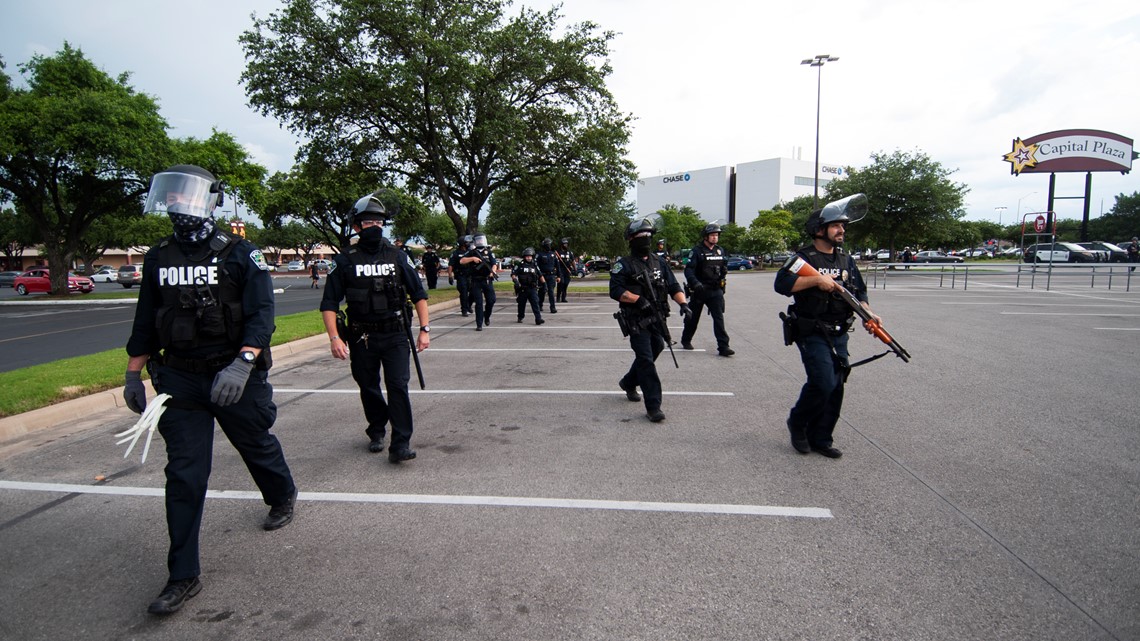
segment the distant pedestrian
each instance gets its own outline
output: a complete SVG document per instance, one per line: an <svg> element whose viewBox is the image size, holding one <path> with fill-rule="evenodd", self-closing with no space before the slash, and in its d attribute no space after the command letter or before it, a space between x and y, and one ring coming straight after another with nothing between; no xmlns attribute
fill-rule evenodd
<svg viewBox="0 0 1140 641"><path fill-rule="evenodd" d="M313 261L310 265L311 284L310 288L319 288L319 281L320 277L319 272L319 267L317 262Z"/></svg>
<svg viewBox="0 0 1140 641"><path fill-rule="evenodd" d="M1128 260L1131 263L1135 263L1140 262L1140 239L1134 236L1127 248ZM1135 271L1135 266L1131 266L1129 271Z"/></svg>

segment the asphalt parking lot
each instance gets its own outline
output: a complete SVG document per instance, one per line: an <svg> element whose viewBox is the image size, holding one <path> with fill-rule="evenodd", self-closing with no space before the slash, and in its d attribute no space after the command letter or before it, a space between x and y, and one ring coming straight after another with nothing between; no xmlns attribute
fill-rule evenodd
<svg viewBox="0 0 1140 641"><path fill-rule="evenodd" d="M637 639L808 639L1007 640L1140 639L1140 447L1134 403L1140 345L1140 292L1055 281L1050 292L1012 287L1012 280L972 277L968 290L944 288L928 273L891 274L888 289L871 292L871 305L914 358L909 365L890 356L853 371L836 440L843 459L797 455L788 442L784 419L804 379L796 349L782 346L777 315L789 302L772 291L772 271L729 275L727 323L736 357L717 357L709 317L703 318L691 353L677 349L678 370L665 351L659 360L667 421L654 425L615 385L633 358L604 297L574 297L542 326L515 323L515 304L501 295L490 327L480 333L453 309L433 314L432 348L421 355L428 390L413 389L418 459L398 467L367 451L362 413L348 367L321 348L282 360L271 375L280 416L275 427L301 491L296 520L276 533L259 530L265 509L237 455L219 433L202 534L203 591L170 619L154 619L144 609L166 580L161 441L142 466L111 438L135 421L125 409L43 433L0 461L0 637L16 639ZM882 350L861 332L850 340L854 360Z"/></svg>

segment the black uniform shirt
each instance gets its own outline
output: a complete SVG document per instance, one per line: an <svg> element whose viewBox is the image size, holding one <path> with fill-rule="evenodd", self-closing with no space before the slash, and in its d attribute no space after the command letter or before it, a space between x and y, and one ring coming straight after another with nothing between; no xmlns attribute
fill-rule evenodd
<svg viewBox="0 0 1140 641"><path fill-rule="evenodd" d="M541 277L541 273L536 263L532 261L529 262L524 259L513 268L511 276L518 279L519 284L525 287L532 287L537 286Z"/></svg>
<svg viewBox="0 0 1140 641"><path fill-rule="evenodd" d="M240 344L233 346L235 350L244 345L263 349L269 347L274 327L274 299L272 278L260 249L245 240L240 240L231 250L222 265L242 293L243 331ZM162 304L159 274L158 243L145 254L142 271L142 278L132 331L126 347L129 357L156 354L159 349L156 319L157 310ZM188 256L202 255L207 250L206 243L182 246ZM184 358L200 358L213 355L202 353L189 353L180 351L175 355Z"/></svg>
<svg viewBox="0 0 1140 641"><path fill-rule="evenodd" d="M337 311L346 293L348 281L352 268L352 262L343 252L334 256L327 275L327 280L319 310L324 311ZM397 250L400 258L395 262L400 269L400 277L405 290L413 304L428 297L414 265L410 258L401 250ZM393 247L385 237L381 241L381 250ZM379 253L370 255L378 257Z"/></svg>
<svg viewBox="0 0 1140 641"><path fill-rule="evenodd" d="M725 277L727 270L727 256L723 249L718 245L709 248L702 242L692 248L689 255L689 260L684 270L686 281L692 286L698 281L710 287L719 287L720 281Z"/></svg>

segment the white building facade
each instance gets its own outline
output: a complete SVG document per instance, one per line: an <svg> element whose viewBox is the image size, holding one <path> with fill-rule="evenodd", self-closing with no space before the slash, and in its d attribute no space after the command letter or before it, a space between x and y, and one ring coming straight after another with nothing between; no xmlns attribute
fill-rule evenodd
<svg viewBox="0 0 1140 641"><path fill-rule="evenodd" d="M739 164L735 167L725 166L666 175L638 178L637 207L639 216L649 215L670 204L680 207L687 205L695 209L703 220L722 220L746 227L757 217L759 211L773 209L778 203L813 194L815 162L786 158L776 158ZM820 162L819 181L821 189L832 180L846 175L847 169L844 165Z"/></svg>

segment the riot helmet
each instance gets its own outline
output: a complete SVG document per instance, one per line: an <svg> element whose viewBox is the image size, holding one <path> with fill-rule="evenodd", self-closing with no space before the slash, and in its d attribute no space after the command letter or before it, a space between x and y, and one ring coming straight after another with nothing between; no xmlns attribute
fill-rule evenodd
<svg viewBox="0 0 1140 641"><path fill-rule="evenodd" d="M383 224L387 223L391 218L384 204L379 197L379 192L375 192L359 199L353 206L349 213L352 225L359 225L361 221L368 220L378 220Z"/></svg>
<svg viewBox="0 0 1140 641"><path fill-rule="evenodd" d="M719 234L722 230L720 224L713 222L708 224L703 228L702 233L702 237L705 238L712 234Z"/></svg>
<svg viewBox="0 0 1140 641"><path fill-rule="evenodd" d="M541 247L545 250L550 250L552 247L552 239L548 238L544 238L541 242Z"/></svg>
<svg viewBox="0 0 1140 641"><path fill-rule="evenodd" d="M666 239L662 238L658 239L656 244L658 249L661 250L665 249L666 243Z"/></svg>
<svg viewBox="0 0 1140 641"><path fill-rule="evenodd" d="M480 250L485 249L488 245L487 239L485 234L478 234L474 236L473 241L475 247Z"/></svg>
<svg viewBox="0 0 1140 641"><path fill-rule="evenodd" d="M561 246L566 247L569 245L570 241L571 240L567 237L563 237L560 241Z"/></svg>
<svg viewBox="0 0 1140 641"><path fill-rule="evenodd" d="M535 251L532 247L528 247L523 250L522 255L523 258L531 257L532 259L535 255Z"/></svg>
<svg viewBox="0 0 1140 641"><path fill-rule="evenodd" d="M645 257L649 255L652 241L652 237L656 230L655 218L646 217L634 220L630 222L626 229L625 237L630 247L631 252L634 256L641 257Z"/></svg>
<svg viewBox="0 0 1140 641"><path fill-rule="evenodd" d="M473 236L469 235L463 235L459 240L460 244L469 248L473 245Z"/></svg>
<svg viewBox="0 0 1140 641"><path fill-rule="evenodd" d="M153 213L166 214L172 217L185 216L203 220L211 218L215 208L224 202L224 184L208 171L196 165L175 165L153 176L148 194L143 210L144 213Z"/></svg>
<svg viewBox="0 0 1140 641"><path fill-rule="evenodd" d="M805 230L810 237L814 238L829 225L837 222L850 223L860 221L867 214L867 197L863 194L859 193L839 200L828 203L821 209L815 210L808 218L805 225Z"/></svg>

